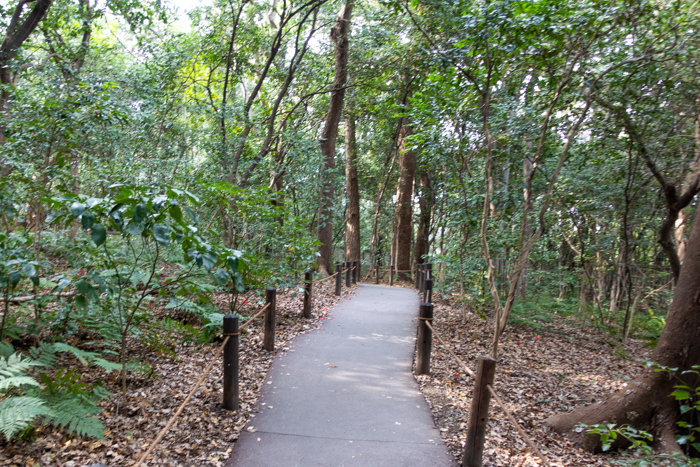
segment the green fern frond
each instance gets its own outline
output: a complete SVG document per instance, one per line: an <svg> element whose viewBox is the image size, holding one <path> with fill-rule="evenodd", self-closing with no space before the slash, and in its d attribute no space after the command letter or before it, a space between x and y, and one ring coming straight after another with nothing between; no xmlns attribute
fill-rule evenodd
<svg viewBox="0 0 700 467"><path fill-rule="evenodd" d="M120 364L111 362L98 356L98 354L91 352L82 350L64 343L55 343L53 346L56 352L65 352L70 353L73 355L84 365L90 364L98 366L102 368L109 373L109 372L122 369L121 368Z"/></svg>
<svg viewBox="0 0 700 467"><path fill-rule="evenodd" d="M6 358L0 356L0 391L4 391L12 387L22 387L31 386L38 387L39 383L31 377L25 375L25 372L34 367L39 366L35 360L25 357L18 353L15 353Z"/></svg>
<svg viewBox="0 0 700 467"><path fill-rule="evenodd" d="M12 376L8 377L0 376L0 392L1 392L13 387L21 388L26 387L40 387L39 383L33 378L29 376L23 375L16 376Z"/></svg>
<svg viewBox="0 0 700 467"><path fill-rule="evenodd" d="M36 419L41 416L48 414L49 410L42 399L35 397L22 396L20 397L13 397L0 401L0 430L7 440L9 441L12 436L26 428Z"/></svg>
<svg viewBox="0 0 700 467"><path fill-rule="evenodd" d="M4 343L0 342L0 357L4 357L6 358L13 354L15 350L13 346L12 345L8 343Z"/></svg>
<svg viewBox="0 0 700 467"><path fill-rule="evenodd" d="M100 409L91 401L83 397L65 397L53 398L50 408L44 420L45 423L51 424L58 429L65 429L71 434L76 434L80 436L87 436L99 438L104 438L104 426L100 420L91 416L100 412Z"/></svg>

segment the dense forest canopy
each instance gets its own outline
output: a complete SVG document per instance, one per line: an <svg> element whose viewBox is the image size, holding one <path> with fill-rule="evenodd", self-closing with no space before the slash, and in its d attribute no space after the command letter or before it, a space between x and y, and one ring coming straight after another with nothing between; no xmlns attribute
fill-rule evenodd
<svg viewBox="0 0 700 467"><path fill-rule="evenodd" d="M700 181L700 17L696 1L496 0L416 1L218 0L192 5L126 0L7 0L0 5L3 40L0 50L0 218L0 285L3 307L0 341L38 345L88 331L109 342L127 388L129 338L140 338L150 303L166 298L173 307L188 307L213 326L220 326L223 311L210 301L214 291L227 291L232 312L250 291L262 297L267 286L290 287L308 267L332 275L336 261L362 260L363 276L392 265L405 282L420 263L432 262L437 294L494 323L493 354L497 357L499 337L510 323L542 325L554 314L574 317L619 339L646 338L653 344L660 338L675 288L681 274ZM8 437L25 428L4 429Z"/></svg>

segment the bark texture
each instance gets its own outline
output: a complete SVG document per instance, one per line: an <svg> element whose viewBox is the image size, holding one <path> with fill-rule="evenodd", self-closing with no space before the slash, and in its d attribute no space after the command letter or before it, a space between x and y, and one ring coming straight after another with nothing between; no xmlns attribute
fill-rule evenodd
<svg viewBox="0 0 700 467"><path fill-rule="evenodd" d="M357 150L355 132L355 119L353 115L348 115L345 120L345 126L346 136L345 141L346 163L346 188L347 202L346 225L345 257L347 261L359 260L361 255L360 242L360 223L359 200L359 191L357 167Z"/></svg>
<svg viewBox="0 0 700 467"><path fill-rule="evenodd" d="M331 30L331 38L335 46L335 71L329 107L326 117L325 125L321 135L321 148L324 164L321 176L322 180L319 204L319 217L317 237L321 244L318 250L320 254L317 260L321 272L326 275L331 275L333 268L332 262L333 242L333 228L332 223L334 194L333 179L332 175L335 168L335 152L338 127L341 116L347 78L347 69L349 42L348 37L352 8L352 0L341 6L335 25Z"/></svg>
<svg viewBox="0 0 700 467"><path fill-rule="evenodd" d="M28 38L35 29L46 14L51 4L51 0L37 0L31 8L29 14L23 15L25 7L32 4L25 1L19 1L14 10L0 48L0 83L2 86L0 93L0 112L6 114L8 110L7 106L10 98L10 88L13 83L12 73L9 66L17 51ZM3 123L0 127L0 143L4 143L4 132L5 126Z"/></svg>
<svg viewBox="0 0 700 467"><path fill-rule="evenodd" d="M413 133L410 126L404 125L401 130L400 161L400 172L397 190L397 200L395 217L396 233L395 249L396 267L398 271L404 271L397 274L397 280L409 281L411 276L409 272L411 268L411 242L413 227L412 198L416 166L416 159L415 152L407 148L405 139Z"/></svg>
<svg viewBox="0 0 700 467"><path fill-rule="evenodd" d="M675 442L676 423L679 417L679 404L670 394L677 381L665 373L657 373L650 368L637 380L612 395L605 401L564 414L559 414L547 420L547 424L560 433L569 435L589 450L597 450L599 443L596 436L587 437L573 430L577 424L615 423L649 431L655 435L657 449L665 452L676 451L680 448ZM700 216L695 216L683 265L664 329L651 360L661 365L678 369L676 375L683 380L682 372L700 362Z"/></svg>

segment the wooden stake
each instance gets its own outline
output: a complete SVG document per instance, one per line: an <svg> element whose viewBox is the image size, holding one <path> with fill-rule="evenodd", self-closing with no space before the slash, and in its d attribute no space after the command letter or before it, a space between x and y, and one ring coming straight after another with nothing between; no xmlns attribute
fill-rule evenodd
<svg viewBox="0 0 700 467"><path fill-rule="evenodd" d="M311 318L311 305L312 283L312 279L313 271L306 271L305 274L304 293L303 310L303 314L304 318Z"/></svg>
<svg viewBox="0 0 700 467"><path fill-rule="evenodd" d="M379 272L380 274L379 268L379 263L377 263L376 266L375 283L375 284L379 284Z"/></svg>
<svg viewBox="0 0 700 467"><path fill-rule="evenodd" d="M348 261L345 262L346 272L346 278L345 276L346 287L350 288L351 286L351 272L352 262Z"/></svg>
<svg viewBox="0 0 700 467"><path fill-rule="evenodd" d="M432 339L432 330L426 325L426 321L432 321L433 315L433 305L430 303L422 303L420 307L418 328L417 341L416 374L430 374L430 359Z"/></svg>
<svg viewBox="0 0 700 467"><path fill-rule="evenodd" d="M432 295L433 279L429 278L425 280L424 295L423 301L428 303L432 303Z"/></svg>
<svg viewBox="0 0 700 467"><path fill-rule="evenodd" d="M496 366L496 360L488 356L480 356L479 360L468 427L467 436L462 465L462 467L482 467L483 452L488 418L489 404L491 396L489 391L488 386L493 384Z"/></svg>
<svg viewBox="0 0 700 467"><path fill-rule="evenodd" d="M390 286L393 286L394 278L394 267L392 264L390 267Z"/></svg>
<svg viewBox="0 0 700 467"><path fill-rule="evenodd" d="M335 288L335 293L336 297L341 295L342 283L342 263L336 263L336 267Z"/></svg>
<svg viewBox="0 0 700 467"><path fill-rule="evenodd" d="M230 411L239 410L239 328L238 330L239 319L237 315L231 314L226 314L223 320L223 334L230 337L224 346L223 351L223 408Z"/></svg>
<svg viewBox="0 0 700 467"><path fill-rule="evenodd" d="M353 284L357 284L358 272L358 265L359 261L352 261L352 282Z"/></svg>
<svg viewBox="0 0 700 467"><path fill-rule="evenodd" d="M269 351L274 351L274 350L276 315L276 289L273 287L269 287L266 292L266 302L271 305L266 309L264 317L264 334L263 349Z"/></svg>

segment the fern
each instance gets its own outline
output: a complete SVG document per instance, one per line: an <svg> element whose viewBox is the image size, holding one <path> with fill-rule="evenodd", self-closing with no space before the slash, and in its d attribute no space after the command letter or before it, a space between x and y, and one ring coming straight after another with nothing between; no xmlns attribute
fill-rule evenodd
<svg viewBox="0 0 700 467"><path fill-rule="evenodd" d="M70 353L74 356L84 365L93 364L103 369L109 373L116 370L120 370L121 368L120 364L111 362L98 356L96 353L82 350L64 343L56 343L51 345L56 352L65 352Z"/></svg>
<svg viewBox="0 0 700 467"><path fill-rule="evenodd" d="M37 418L49 414L49 409L43 400L39 397L22 396L18 397L13 397L0 401L0 431L8 441L16 434L31 425Z"/></svg>
<svg viewBox="0 0 700 467"><path fill-rule="evenodd" d="M23 357L21 354L11 354L8 358L0 357L0 391L3 392L13 387L22 388L28 386L33 386L38 387L39 383L33 378L26 375L25 372L32 368L41 365L35 360Z"/></svg>
<svg viewBox="0 0 700 467"><path fill-rule="evenodd" d="M42 343L40 347L30 349L30 358L15 352L8 356L0 356L0 397L6 397L0 403L0 431L8 440L28 427L46 423L80 436L104 437L104 427L101 421L91 416L100 412L97 401L110 395L99 384L92 388L79 381L81 376L74 370L59 369L52 377L42 372L38 374L39 381L27 372L38 367L52 367L56 360L56 353L65 352L72 354L83 364L91 364L99 366L108 371L120 368L118 364L111 363L94 353L85 351L63 343L50 344ZM1 351L10 350L11 346L5 346Z"/></svg>
<svg viewBox="0 0 700 467"><path fill-rule="evenodd" d="M50 407L44 419L44 423L53 425L57 429L64 429L71 434L75 433L80 436L89 436L104 439L104 426L100 420L91 416L99 413L100 411L96 404L87 397L67 395L55 398L49 399Z"/></svg>

